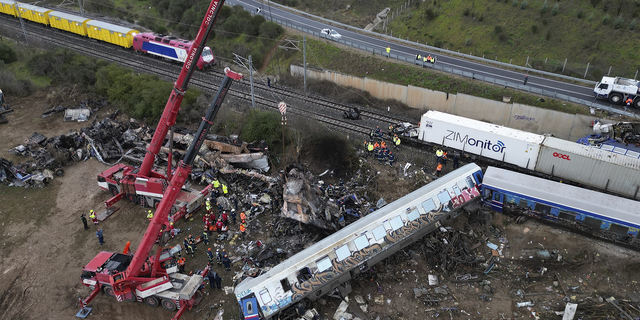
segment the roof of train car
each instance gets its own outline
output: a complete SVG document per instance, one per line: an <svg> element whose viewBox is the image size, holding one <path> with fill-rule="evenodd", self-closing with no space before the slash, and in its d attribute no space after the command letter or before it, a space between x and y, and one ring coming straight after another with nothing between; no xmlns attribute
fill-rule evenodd
<svg viewBox="0 0 640 320"><path fill-rule="evenodd" d="M52 9L45 8L23 3L17 2L19 3L17 3L19 7L24 9L31 10L37 12L44 12L52 10Z"/></svg>
<svg viewBox="0 0 640 320"><path fill-rule="evenodd" d="M89 25L112 31L119 32L125 34L130 33L128 32L134 31L139 32L135 29L133 29L120 26L105 22L103 22L96 20L92 20L87 24Z"/></svg>
<svg viewBox="0 0 640 320"><path fill-rule="evenodd" d="M345 238L354 235L359 236L365 231L371 230L372 224L380 224L391 216L390 215L400 210L405 211L407 206L413 202L418 204L424 200L426 194L435 190L439 191L446 186L450 186L452 180L456 179L461 175L469 175L481 169L476 164L470 163L414 191L366 216L294 255L285 261L274 267L264 274L256 278L247 278L236 286L235 292L240 293L257 285L269 278L280 279L292 273L289 269L297 265L309 265L325 255L319 256L316 254L327 248L334 249L334 246ZM276 275L286 272L280 276ZM428 196L433 197L433 193Z"/></svg>
<svg viewBox="0 0 640 320"><path fill-rule="evenodd" d="M51 11L53 12L49 12L49 16L53 16L62 18L70 21L79 22L83 22L88 20L92 20L90 18L74 15L62 12L56 11Z"/></svg>
<svg viewBox="0 0 640 320"><path fill-rule="evenodd" d="M619 165L637 170L640 170L640 159L637 159L617 153L588 146L578 143L552 137L549 137L543 142L543 146L569 152L586 157L596 159L602 161Z"/></svg>
<svg viewBox="0 0 640 320"><path fill-rule="evenodd" d="M602 216L604 212L608 217L636 225L640 225L640 202L570 185L494 167L488 167L484 175L483 182L483 186L495 187L495 188L513 192L541 200L545 202L557 204Z"/></svg>
<svg viewBox="0 0 640 320"><path fill-rule="evenodd" d="M7 4L11 4L11 5L15 4L15 1L11 0L0 0L0 3Z"/></svg>
<svg viewBox="0 0 640 320"><path fill-rule="evenodd" d="M515 139L537 144L541 144L545 137L545 136L494 124L459 116L437 111L430 110L422 116L428 118L454 124L463 127L467 127L486 132ZM424 122L421 126L425 126Z"/></svg>

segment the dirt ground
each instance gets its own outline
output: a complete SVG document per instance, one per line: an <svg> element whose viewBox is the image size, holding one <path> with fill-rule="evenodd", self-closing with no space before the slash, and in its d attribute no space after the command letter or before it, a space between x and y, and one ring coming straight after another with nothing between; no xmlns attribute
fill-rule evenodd
<svg viewBox="0 0 640 320"><path fill-rule="evenodd" d="M488 319L531 318L531 311L542 313L542 319L560 319L549 312L564 310L563 289L554 283L557 271L570 299L582 306L588 306L584 319L617 318L618 313L607 303L599 300L611 296L623 301L628 293L638 292L640 260L635 252L532 221L516 225L512 218L493 213L493 224L507 242L495 267L485 276L482 265L467 266L456 271L457 275L470 274L491 282L452 283L455 274L428 263L422 249L424 245L422 240L373 267L374 279L359 278L352 281L354 291L349 296L352 307L357 308L354 296L361 296L368 307L367 319L422 319L442 316L453 319ZM92 159L66 168L65 174L43 189L28 189L0 186L0 230L2 247L0 251L0 309L4 310L0 319L72 319L79 309L78 298L87 296L91 291L80 283L81 267L102 250L114 252L122 250L126 241L131 241L134 250L148 223L142 208L123 201L118 204L120 210L97 227L103 228L106 244L100 247L95 235L96 225L84 231L79 214L101 209L109 194L98 189L95 176L108 167ZM24 160L7 152L35 131L49 137L84 127L87 123L63 123L61 113L42 120L41 114L60 101L47 96L50 92L37 93L25 99L8 98L15 111L9 118L9 124L0 125L0 156L15 161ZM100 293L90 304L93 309L90 319L170 319L174 314L161 308L152 308L142 303L118 302ZM366 160L369 175L378 175L378 187L389 202L417 188L415 179L404 179L397 169L391 169ZM184 319L212 319L219 307L225 310L224 319L239 319L236 297L207 287L205 300L199 307L185 313ZM331 297L324 297L313 304L323 315L331 319L340 301ZM485 240L500 245L496 232L487 232L482 224L471 221L476 241ZM413 293L421 284L440 300L438 305L428 306ZM201 230L200 213L193 220L177 222L184 233L197 235ZM203 268L206 263L205 247L200 245L195 259L187 258L187 269ZM557 250L563 257L561 262L538 258L538 249ZM434 294L435 286L428 286L428 274L436 275L449 294ZM268 230L249 226L252 233L246 241L267 238ZM452 229L463 231L466 219L475 220L473 214L464 213L455 221ZM234 273L217 268L223 279L223 286L231 286ZM228 242L211 244L213 249L223 245L230 250L243 243L236 238ZM546 293L542 295L519 298L512 295L513 289L522 289L526 293ZM483 244L473 251L490 259L492 251ZM531 310L516 307L516 302L535 301ZM106 107L98 113L100 118L113 111ZM263 227L269 218L265 215L260 217ZM627 308L635 317L640 313ZM404 154L406 160L416 156ZM483 294L491 301L482 301ZM540 275L542 268L548 268Z"/></svg>

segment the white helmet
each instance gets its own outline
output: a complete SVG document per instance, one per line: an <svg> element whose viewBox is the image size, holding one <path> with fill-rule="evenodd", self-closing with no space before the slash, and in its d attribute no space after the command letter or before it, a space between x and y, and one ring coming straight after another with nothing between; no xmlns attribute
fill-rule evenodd
<svg viewBox="0 0 640 320"><path fill-rule="evenodd" d="M208 201L212 200L210 198L206 198L207 202Z"/></svg>

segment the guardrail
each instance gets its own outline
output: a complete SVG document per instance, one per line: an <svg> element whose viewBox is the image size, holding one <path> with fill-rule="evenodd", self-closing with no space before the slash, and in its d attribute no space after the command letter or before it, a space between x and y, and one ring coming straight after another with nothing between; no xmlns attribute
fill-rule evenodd
<svg viewBox="0 0 640 320"><path fill-rule="evenodd" d="M634 113L599 104L594 102L576 98L563 94L547 90L541 89L517 83L501 80L491 77L479 75L469 72L436 64L426 63L424 61L408 58L402 55L384 52L382 49L377 49L355 43L341 39L336 40L317 31L295 25L279 19L273 19L273 21L279 24L317 37L331 40L347 46L397 60L448 73L470 78L476 80L515 89L556 99L587 106L591 108L601 109L608 112L636 118L639 117ZM459 55L487 61L519 68L523 70L534 71L543 74L567 79L575 81L579 81L595 85L596 82L585 80L517 66L457 53L446 50L443 50ZM313 17L317 19L333 23L347 28L354 29L353 27L318 17L287 7L282 7L285 9L299 13L299 14ZM377 36L382 36L397 41L405 42L415 45L415 43L367 31L360 29L356 30L363 32L370 33ZM419 45L431 49L434 47L423 45Z"/></svg>

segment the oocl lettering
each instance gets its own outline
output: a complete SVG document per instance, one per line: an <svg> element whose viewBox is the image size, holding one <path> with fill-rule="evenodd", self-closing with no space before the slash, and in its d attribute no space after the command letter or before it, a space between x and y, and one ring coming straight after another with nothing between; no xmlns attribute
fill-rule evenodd
<svg viewBox="0 0 640 320"><path fill-rule="evenodd" d="M554 152L553 155L553 157L555 157L566 160L571 161L569 157L569 155L562 154L560 153Z"/></svg>
<svg viewBox="0 0 640 320"><path fill-rule="evenodd" d="M472 146L479 147L479 148L489 150L498 153L503 153L506 147L502 141L498 140L498 142L494 144L489 140L484 140L472 138L467 135L463 135L457 132L451 130L447 130L449 134L445 136L445 139L458 142Z"/></svg>

